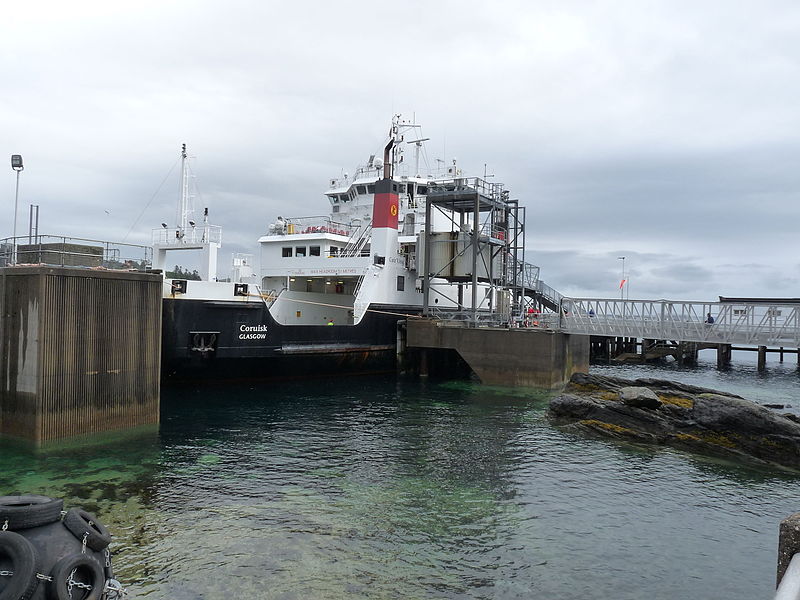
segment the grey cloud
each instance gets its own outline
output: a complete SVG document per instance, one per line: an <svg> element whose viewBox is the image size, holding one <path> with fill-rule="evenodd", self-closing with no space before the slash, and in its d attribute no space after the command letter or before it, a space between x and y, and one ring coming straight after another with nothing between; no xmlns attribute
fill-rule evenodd
<svg viewBox="0 0 800 600"><path fill-rule="evenodd" d="M223 8L209 4L141 2L127 6L80 1L71 3L17 4L14 18L0 23L0 77L9 84L0 99L0 129L6 154L21 153L27 158L20 198L22 218L29 202L41 203L43 229L84 237L124 236L152 196L185 141L197 158L194 169L213 220L226 228L222 265L232 251L250 248L276 214L318 214L326 209L323 193L327 179L351 169L380 147L392 112L415 113L429 138L428 159L457 157L470 174L495 173L528 208L528 247L547 281L574 294L615 296L619 279L617 255L628 255L632 293L659 298L688 294L797 295L796 225L798 218L800 119L796 99L800 91L800 6L787 0L765 6L756 2L508 2L497 4L408 2L401 6L371 2L273 4L234 0ZM147 244L150 228L173 215L178 180L166 184L141 217L130 239ZM0 173L0 235L8 234L14 182L10 170L4 184Z"/></svg>

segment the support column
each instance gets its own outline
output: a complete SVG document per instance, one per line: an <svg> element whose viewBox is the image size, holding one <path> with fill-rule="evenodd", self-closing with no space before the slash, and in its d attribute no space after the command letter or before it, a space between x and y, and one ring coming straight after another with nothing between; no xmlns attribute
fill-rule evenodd
<svg viewBox="0 0 800 600"><path fill-rule="evenodd" d="M419 351L419 377L428 377L429 373L428 368L428 354L426 348L421 348Z"/></svg>
<svg viewBox="0 0 800 600"><path fill-rule="evenodd" d="M766 346L758 346L758 361L757 368L760 372L766 369Z"/></svg>
<svg viewBox="0 0 800 600"><path fill-rule="evenodd" d="M717 344L717 368L722 369L729 365L731 358L731 344Z"/></svg>

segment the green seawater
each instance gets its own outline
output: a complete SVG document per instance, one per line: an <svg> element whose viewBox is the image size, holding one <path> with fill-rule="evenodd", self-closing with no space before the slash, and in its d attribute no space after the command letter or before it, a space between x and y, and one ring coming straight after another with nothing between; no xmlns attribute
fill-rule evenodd
<svg viewBox="0 0 800 600"><path fill-rule="evenodd" d="M690 455L673 449L643 447L576 436L551 425L545 417L548 393L463 382L421 381L390 376L255 385L225 385L163 389L161 426L157 432L33 453L6 445L0 454L0 488L5 494L34 493L64 498L67 506L79 506L96 513L114 534L112 548L115 571L133 598L183 599L240 598L445 598L674 599L771 598L774 584L778 523L800 508L800 474ZM757 378L748 364L721 375L707 363L693 369L597 367L599 373L658 376L718 387L751 390L767 399L798 397L800 379L793 365L772 366L772 377Z"/></svg>

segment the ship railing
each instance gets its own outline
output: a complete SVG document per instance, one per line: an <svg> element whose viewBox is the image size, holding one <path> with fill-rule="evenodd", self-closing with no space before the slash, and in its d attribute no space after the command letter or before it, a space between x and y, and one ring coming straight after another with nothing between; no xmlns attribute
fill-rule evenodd
<svg viewBox="0 0 800 600"><path fill-rule="evenodd" d="M35 235L0 239L0 267L25 264L40 264L56 266L65 266L88 267L125 270L145 270L151 268L153 252L152 247L131 244L55 235Z"/></svg>
<svg viewBox="0 0 800 600"><path fill-rule="evenodd" d="M511 321L510 315L497 312L493 312L483 309L474 312L470 309L450 309L442 307L431 307L431 316L436 319L443 322L464 327L508 327Z"/></svg>
<svg viewBox="0 0 800 600"><path fill-rule="evenodd" d="M336 222L326 216L311 216L286 219L282 228L273 226L270 231L279 235L310 234L329 233L344 236L350 236L350 226L344 223Z"/></svg>
<svg viewBox="0 0 800 600"><path fill-rule="evenodd" d="M152 230L152 243L155 246L166 247L179 247L199 245L210 243L221 244L222 240L222 229L220 226L208 225L201 225L199 226L184 228L179 227L171 228L160 228Z"/></svg>
<svg viewBox="0 0 800 600"><path fill-rule="evenodd" d="M371 223L357 225L352 234L346 246L339 252L338 256L343 257L368 256L369 252L366 248L371 236L372 227Z"/></svg>
<svg viewBox="0 0 800 600"><path fill-rule="evenodd" d="M775 347L800 347L800 304L769 302L699 302L570 298L561 298L559 328L568 333L614 337L631 337L643 339L671 340L712 344L736 344ZM713 323L707 318L710 313Z"/></svg>

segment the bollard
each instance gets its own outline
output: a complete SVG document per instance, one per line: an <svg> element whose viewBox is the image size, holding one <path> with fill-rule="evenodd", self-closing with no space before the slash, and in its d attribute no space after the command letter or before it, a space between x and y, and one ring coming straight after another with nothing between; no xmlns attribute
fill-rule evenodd
<svg viewBox="0 0 800 600"><path fill-rule="evenodd" d="M794 554L800 552L800 513L796 513L781 521L779 531L778 562L776 587L779 586L782 579Z"/></svg>

